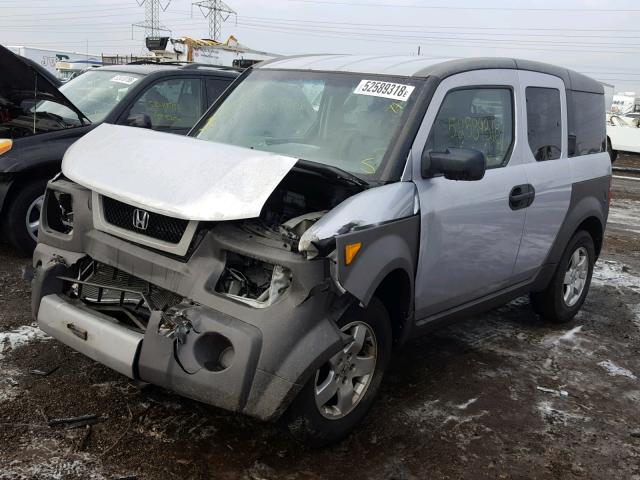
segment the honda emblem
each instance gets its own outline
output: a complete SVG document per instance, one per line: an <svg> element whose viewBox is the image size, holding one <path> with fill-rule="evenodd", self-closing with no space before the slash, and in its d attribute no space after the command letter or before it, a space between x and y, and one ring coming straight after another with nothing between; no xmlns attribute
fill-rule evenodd
<svg viewBox="0 0 640 480"><path fill-rule="evenodd" d="M148 212L144 210L140 209L135 209L133 212L133 225L135 229L142 230L147 230L149 223L150 216Z"/></svg>

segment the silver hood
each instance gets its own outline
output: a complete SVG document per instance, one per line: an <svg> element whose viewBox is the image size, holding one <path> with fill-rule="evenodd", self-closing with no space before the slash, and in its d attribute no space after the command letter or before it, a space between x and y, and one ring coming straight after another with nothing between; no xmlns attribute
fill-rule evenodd
<svg viewBox="0 0 640 480"><path fill-rule="evenodd" d="M76 142L67 151L62 162L62 171L67 178L95 192L138 207L169 216L190 220L219 221L257 217L269 196L295 164L298 159L281 155L137 128L102 124Z"/></svg>

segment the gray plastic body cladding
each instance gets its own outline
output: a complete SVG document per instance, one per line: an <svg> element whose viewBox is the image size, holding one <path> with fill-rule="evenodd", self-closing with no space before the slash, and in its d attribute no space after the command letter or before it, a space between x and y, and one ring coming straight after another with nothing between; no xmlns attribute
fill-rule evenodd
<svg viewBox="0 0 640 480"><path fill-rule="evenodd" d="M149 322L140 353L138 364L138 373L141 380L170 389L190 398L233 411L241 411L246 402L258 359L262 338L260 330L246 323L223 314L200 307L188 311L188 317L195 327L186 337L185 345L180 345L176 341L158 333L158 326L161 316L159 312L154 313ZM194 344L205 332L215 332L228 337L234 348L233 361L227 369L220 371L211 371L198 364L194 356ZM176 362L176 357L181 359L182 363Z"/></svg>
<svg viewBox="0 0 640 480"><path fill-rule="evenodd" d="M203 305L202 316L212 319L203 322L209 326L220 325L220 318L234 319L227 326L245 325L257 329L262 340L260 344L254 340L244 343L252 349L248 358L254 358L254 351L258 352L254 375L257 383L248 390L244 383L249 377L236 378L243 385L232 390L243 393L231 403L226 392L217 396L200 390L188 389L183 378L161 380L175 388L184 389L184 394L205 401L224 401L227 407L232 403L237 407L247 402L242 412L265 419L277 416L314 369L343 346L342 338L334 322L336 315L342 308L338 298L329 287L327 259L308 261L300 255L261 244L249 234L233 226L220 224L207 234L187 262L180 261L130 243L91 228L91 216L88 206L79 205L74 220L74 230L83 234L64 239L43 230L40 243L35 250L33 264L37 267L32 299L35 315L43 294L60 293L63 284L55 277L67 273L65 265L71 265L86 255ZM214 289L224 265L226 249L271 263L283 265L292 271L293 284L282 298L268 308L256 309L214 293ZM166 355L173 355L173 350L157 341L155 360L166 362ZM145 364L151 364L147 357L145 340ZM216 384L211 384L210 389L216 389Z"/></svg>
<svg viewBox="0 0 640 480"><path fill-rule="evenodd" d="M598 219L604 233L608 216L609 206L608 200L610 176L605 176L574 183L572 187L569 209L556 238L542 267L535 280L533 290L538 291L544 290L548 284L563 253L569 241L579 227L587 218L594 217Z"/></svg>
<svg viewBox="0 0 640 480"><path fill-rule="evenodd" d="M414 215L409 217L356 231L337 237L337 273L340 284L363 304L368 305L377 288L388 274L398 269L405 272L410 282L410 299L414 299L414 283L418 252L420 229L420 215ZM345 264L345 245L361 242L362 246L350 265ZM413 305L409 305L408 311L413 311Z"/></svg>

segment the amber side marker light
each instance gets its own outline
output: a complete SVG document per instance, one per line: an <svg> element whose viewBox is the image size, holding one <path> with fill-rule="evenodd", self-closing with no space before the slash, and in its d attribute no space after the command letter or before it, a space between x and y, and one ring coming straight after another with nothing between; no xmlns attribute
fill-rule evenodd
<svg viewBox="0 0 640 480"><path fill-rule="evenodd" d="M346 265L350 265L353 261L358 252L360 251L362 244L361 242L359 242L355 243L349 244L345 246L345 263Z"/></svg>
<svg viewBox="0 0 640 480"><path fill-rule="evenodd" d="M0 139L0 155L7 152L7 151L11 150L12 146L12 140L8 139Z"/></svg>

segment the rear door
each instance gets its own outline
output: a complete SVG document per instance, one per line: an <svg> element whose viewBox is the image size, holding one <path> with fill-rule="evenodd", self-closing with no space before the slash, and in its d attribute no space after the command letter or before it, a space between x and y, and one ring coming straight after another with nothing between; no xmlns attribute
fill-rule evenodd
<svg viewBox="0 0 640 480"><path fill-rule="evenodd" d="M544 262L557 235L568 210L571 196L571 171L568 159L567 110L565 84L559 77L534 72L519 71L520 94L525 100L526 104L521 116L521 123L527 127L522 156L528 183L535 189L535 199L527 210L523 238L514 274L524 279L533 276Z"/></svg>
<svg viewBox="0 0 640 480"><path fill-rule="evenodd" d="M448 78L441 83L434 95L412 149L413 179L419 193L421 224L420 249L415 291L416 318L431 317L486 296L512 285L512 276L522 235L526 206L523 202L514 209L510 197L515 188L523 189L527 182L521 155L522 133L518 113L522 103L516 72L512 70L484 70L459 74ZM423 179L420 172L421 154L426 149L442 151L448 148L468 148L482 151L487 159L487 170L483 179L478 181L454 181L439 177Z"/></svg>

